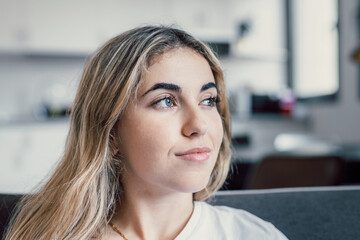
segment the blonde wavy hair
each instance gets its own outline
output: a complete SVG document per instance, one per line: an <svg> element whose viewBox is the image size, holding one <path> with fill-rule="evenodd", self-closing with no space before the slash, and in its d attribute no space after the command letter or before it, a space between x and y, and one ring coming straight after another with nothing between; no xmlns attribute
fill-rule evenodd
<svg viewBox="0 0 360 240"><path fill-rule="evenodd" d="M223 73L218 60L209 47L184 31L175 28L162 26L146 26L130 30L110 40L90 58L84 70L72 108L70 128L66 143L64 154L61 161L50 178L40 190L23 198L10 222L5 239L9 240L20 239L24 240L45 239L86 239L93 238L100 239L105 228L115 211L115 207L120 198L122 166L121 159L118 154L114 154L114 143L113 128L117 121L120 121L129 100L136 92L141 80L141 75L150 65L153 58L175 48L189 48L200 54L208 61L214 76L219 92L220 101L217 106L219 112L222 118L224 132L218 158L206 188L193 194L194 200L203 200L209 197L222 186L226 178L230 164L230 141L229 111L226 99L226 92Z"/></svg>

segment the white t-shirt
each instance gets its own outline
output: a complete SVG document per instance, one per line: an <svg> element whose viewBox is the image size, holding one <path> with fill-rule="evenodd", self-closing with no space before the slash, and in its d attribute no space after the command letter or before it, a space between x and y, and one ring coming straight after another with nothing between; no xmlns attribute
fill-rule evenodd
<svg viewBox="0 0 360 240"><path fill-rule="evenodd" d="M193 213L184 229L174 240L203 240L201 239L211 240L265 240L269 239L274 240L283 240L287 239L283 234L270 223L263 220L243 210L222 206L213 206L204 202L195 202Z"/></svg>

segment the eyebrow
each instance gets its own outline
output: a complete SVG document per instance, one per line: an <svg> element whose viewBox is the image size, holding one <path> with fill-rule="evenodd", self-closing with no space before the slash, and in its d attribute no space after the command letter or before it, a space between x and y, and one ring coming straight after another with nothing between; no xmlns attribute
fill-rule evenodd
<svg viewBox="0 0 360 240"><path fill-rule="evenodd" d="M215 83L211 82L208 83L202 86L202 87L200 91L201 92L205 91L211 88L215 88L218 93L218 89Z"/></svg>
<svg viewBox="0 0 360 240"><path fill-rule="evenodd" d="M182 90L181 87L175 84L167 83L158 83L154 85L141 96L144 96L149 93L149 92L154 91L158 89L163 89L172 91L176 92L181 93ZM218 89L215 83L211 82L208 83L203 85L201 88L200 92L206 91L207 90L211 88L215 88L217 92L218 90Z"/></svg>
<svg viewBox="0 0 360 240"><path fill-rule="evenodd" d="M169 83L158 83L154 85L149 89L149 90L145 92L142 96L144 96L149 93L149 92L154 91L158 89L163 89L170 90L172 91L181 93L181 88L177 85Z"/></svg>

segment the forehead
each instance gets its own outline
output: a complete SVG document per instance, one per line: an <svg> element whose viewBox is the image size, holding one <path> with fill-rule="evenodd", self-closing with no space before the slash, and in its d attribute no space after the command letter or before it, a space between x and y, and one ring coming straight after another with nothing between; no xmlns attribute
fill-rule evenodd
<svg viewBox="0 0 360 240"><path fill-rule="evenodd" d="M156 83L162 82L173 83L185 87L201 85L206 82L216 82L209 64L205 57L190 48L177 48L167 51L151 60L151 65L143 71L139 87L140 91L145 89Z"/></svg>

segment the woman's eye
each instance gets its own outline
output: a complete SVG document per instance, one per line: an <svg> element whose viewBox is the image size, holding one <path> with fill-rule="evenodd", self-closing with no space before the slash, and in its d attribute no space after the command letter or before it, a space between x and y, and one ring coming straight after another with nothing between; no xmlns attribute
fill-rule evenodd
<svg viewBox="0 0 360 240"><path fill-rule="evenodd" d="M205 99L200 103L205 106L212 107L216 106L216 105L218 102L218 97L210 97Z"/></svg>
<svg viewBox="0 0 360 240"><path fill-rule="evenodd" d="M174 97L173 97L167 96L169 97L165 97L153 103L152 105L157 107L160 108L171 108L175 106L176 105L176 101Z"/></svg>

